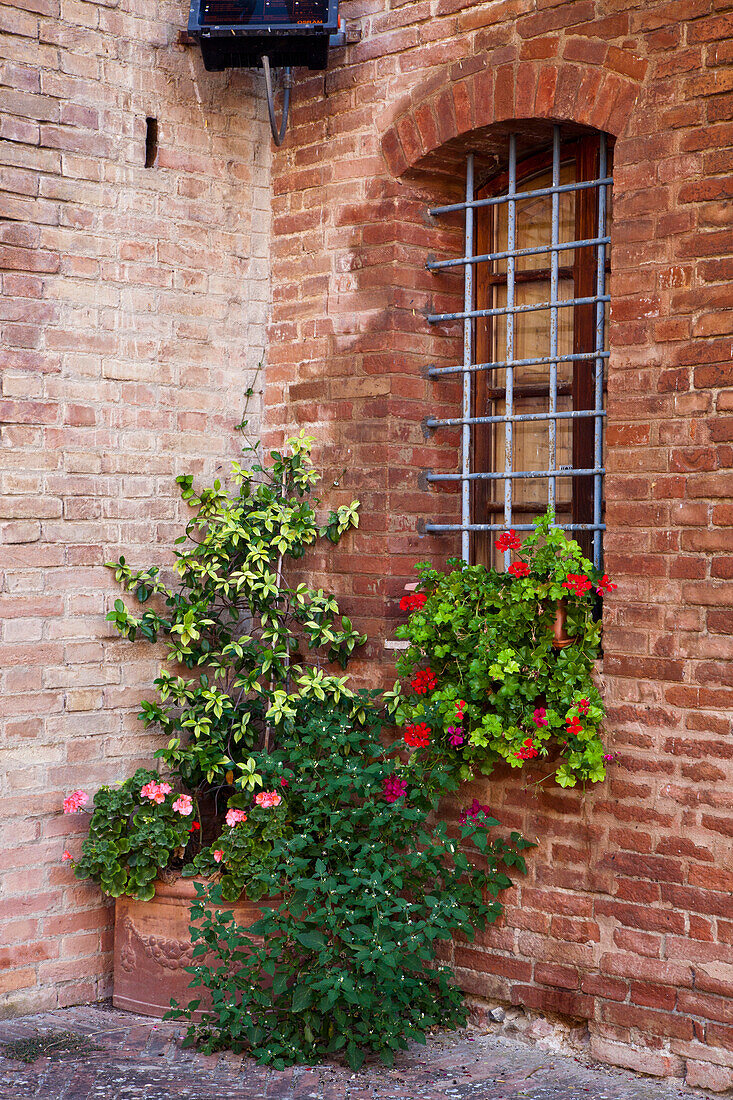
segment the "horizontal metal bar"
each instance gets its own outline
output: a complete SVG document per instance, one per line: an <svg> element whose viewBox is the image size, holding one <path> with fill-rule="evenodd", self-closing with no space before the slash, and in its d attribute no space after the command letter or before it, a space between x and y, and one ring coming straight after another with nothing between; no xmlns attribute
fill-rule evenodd
<svg viewBox="0 0 733 1100"><path fill-rule="evenodd" d="M503 259L539 255L571 250L583 247L610 244L611 237L597 237L589 239L561 243L556 246L549 245L487 254L469 257L465 256L455 259L440 261L428 261L425 266L429 270L435 270L470 264L475 264Z"/></svg>
<svg viewBox="0 0 733 1100"><path fill-rule="evenodd" d="M600 302L610 302L610 295L595 295L588 297L551 301L534 305L511 306L444 314L432 314L427 317L428 323L438 323L469 318L489 317L534 312L559 308L567 308L579 305L594 304ZM549 357L550 364L558 361L555 357Z"/></svg>
<svg viewBox="0 0 733 1100"><path fill-rule="evenodd" d="M549 389L547 385L521 385L513 387L513 396L515 400L537 397L544 398L549 397ZM506 397L506 388L501 386L491 386L486 388L483 395L487 401L495 401ZM572 382L558 384L558 396L572 396L573 389Z"/></svg>
<svg viewBox="0 0 733 1100"><path fill-rule="evenodd" d="M512 516L529 515L537 515L538 507L537 503L513 501L512 508ZM487 514L499 513L503 513L503 501L497 500L481 500L481 511ZM558 502L556 515L570 513L571 509L571 501L567 500Z"/></svg>
<svg viewBox="0 0 733 1100"><path fill-rule="evenodd" d="M605 468L579 469L563 468L544 471L528 471L478 472L466 474L427 474L425 479L429 482L457 481L472 480L498 480L535 479L562 477L592 476L605 473Z"/></svg>
<svg viewBox="0 0 733 1100"><path fill-rule="evenodd" d="M459 426L465 424L487 424L496 423L559 420L569 420L583 418L595 418L607 416L606 411L582 410L575 410L563 412L526 414L516 414L504 416L499 415L439 420L429 417L425 422L428 428Z"/></svg>
<svg viewBox="0 0 733 1100"><path fill-rule="evenodd" d="M476 199L471 202L462 202L429 209L429 214L434 217L453 212L464 210L470 207L474 209L490 206L500 205L513 201L548 196L555 194L569 193L611 185L614 179L610 176L591 181L577 182L528 191L518 191L512 196L507 195L497 196L485 199Z"/></svg>
<svg viewBox="0 0 733 1100"><path fill-rule="evenodd" d="M508 366L515 368L519 366L538 365L547 365L553 362L560 363L602 358L609 358L610 352L599 352L576 353L559 356L555 358L546 357L528 358L513 361L509 363L505 361L499 362L485 362L468 366L460 365L448 367L430 367L427 375L432 378L452 374L458 374L466 372L475 372L493 369L502 369Z"/></svg>
<svg viewBox="0 0 733 1100"><path fill-rule="evenodd" d="M506 523L496 524L470 524L466 525L438 524L429 523L425 525L425 531L429 533L457 531L473 531L482 532L506 530ZM567 531L606 531L606 524L556 524L552 525ZM512 523L512 529L516 531L533 531L535 524L520 524Z"/></svg>

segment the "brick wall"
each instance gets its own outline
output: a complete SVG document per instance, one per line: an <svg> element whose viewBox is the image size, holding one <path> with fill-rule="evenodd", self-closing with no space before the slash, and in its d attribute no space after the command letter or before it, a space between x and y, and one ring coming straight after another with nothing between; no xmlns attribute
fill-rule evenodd
<svg viewBox="0 0 733 1100"><path fill-rule="evenodd" d="M303 426L317 436L330 497L363 500L362 525L343 548L315 563L313 574L336 588L372 641L354 667L365 682L389 676L397 599L416 559L444 560L457 546L419 533L424 519L457 515L456 493L426 490L420 471L456 469L457 437L424 433L424 416L456 410L458 387L427 382L426 365L457 362L459 331L428 327L424 314L460 301L460 276L429 275L424 258L458 253L461 225L429 218L427 204L461 195L463 153L478 147L484 170L513 127L531 144L555 120L606 130L616 137L607 498L607 566L620 585L605 607L605 681L610 708L609 741L620 758L607 785L586 793L523 786L503 773L469 790L541 842L502 926L454 953L467 992L585 1019L599 1058L717 1089L733 1087L733 922L730 803L733 618L731 611L731 323L732 5L726 0L560 0L416 0L344 0L341 14L362 40L333 55L328 74L297 73L290 131L270 170L270 140L257 87L249 74L206 75L195 50L177 45L186 5L138 0L15 0L0 7L2 346L0 547L4 740L0 1010L15 1011L94 998L107 992L109 909L58 862L81 822L57 815L62 792L121 777L148 757L152 743L133 718L157 666L146 649L116 640L103 620L115 587L101 563L123 549L132 562L164 561L181 515L172 480L183 469L208 473L237 448L233 432L265 343L271 196L273 305L267 372L266 440ZM144 168L146 116L159 120L156 166Z"/></svg>
<svg viewBox="0 0 733 1100"><path fill-rule="evenodd" d="M269 299L269 134L259 87L250 74L205 74L196 52L176 44L188 6L167 0L11 0L0 6L0 335L3 350L0 407L0 595L3 741L0 942L0 1011L13 1012L98 998L109 993L110 910L94 887L77 883L59 859L65 846L77 851L83 820L59 816L62 795L78 787L89 790L127 775L158 746L135 720L138 700L148 692L157 665L149 647L119 641L103 619L116 587L103 563L123 550L135 564L171 562L169 549L183 515L173 478L185 470L207 475L238 451L236 425L263 351ZM146 117L157 118L159 142L154 167L145 168ZM256 434L259 417L259 397L249 407Z"/></svg>
<svg viewBox="0 0 733 1100"><path fill-rule="evenodd" d="M490 802L499 817L539 838L529 877L513 893L505 922L470 946L456 945L454 960L467 992L588 1020L593 1053L603 1060L717 1089L733 1087L733 952L731 742L733 618L730 608L733 311L731 205L733 154L732 4L727 0L574 0L418 0L346 0L341 13L362 40L333 56L327 75L299 74L290 131L273 164L273 316L266 396L268 440L302 424L316 434L334 493L363 500L362 526L328 566L348 608L372 635L360 674L388 673L397 599L416 559L443 560L456 544L419 535L422 519L456 514L456 494L426 491L420 471L456 468L456 437L423 433L425 415L456 409L457 390L425 379L427 364L457 362L459 332L428 327L424 315L456 302L460 283L424 271L425 257L458 253L460 227L436 223L426 205L460 193L464 150L478 147L486 165L510 126L531 137L555 120L606 130L616 137L608 414L606 563L620 587L606 602L604 675L609 708L608 739L619 760L604 787L584 792L523 786L505 771L465 792Z"/></svg>

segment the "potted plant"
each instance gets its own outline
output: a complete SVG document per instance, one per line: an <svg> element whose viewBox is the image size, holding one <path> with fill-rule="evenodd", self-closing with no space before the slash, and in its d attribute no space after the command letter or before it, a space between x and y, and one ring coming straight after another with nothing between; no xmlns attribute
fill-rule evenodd
<svg viewBox="0 0 733 1100"><path fill-rule="evenodd" d="M146 608L136 617L120 599L108 616L125 638L166 642L168 664L155 681L158 698L141 702L141 722L166 734L167 744L154 754L163 766L160 773L142 769L124 783L97 791L79 859L64 853L78 878L95 880L116 901L115 1004L156 1015L165 1013L172 996L184 997L190 977L183 968L191 962L188 908L196 888L185 876L220 877L225 901L238 904L238 920L246 926L260 915L258 875L269 866L273 844L290 829L285 773L267 790L255 757L266 759L275 746L283 722L293 717L299 707L328 700L352 706L357 699L344 678L328 672L327 663L345 666L352 651L365 640L339 611L333 596L289 580L289 566L323 538L333 543L358 523L358 501L338 507L319 525L311 495L318 478L309 459L312 440L302 435L289 441L286 453L273 451L270 466L233 464L233 491L218 482L197 494L190 474L176 479L193 514L175 552L175 582L164 581L157 566L134 571L123 558L109 564L119 582ZM79 790L64 801L65 813L82 812L90 799Z"/></svg>
<svg viewBox="0 0 733 1100"><path fill-rule="evenodd" d="M237 916L221 910L225 881L202 889L193 910L194 978L203 995L170 1015L192 1021L185 1044L195 1043L208 1053L221 1049L248 1051L259 1061L281 1069L290 1064L343 1057L356 1070L369 1052L389 1063L411 1041L424 1042L431 1027L458 1027L467 1021L466 1007L449 965L453 936L469 941L503 912L499 894L512 884L508 873L525 871L523 851L531 845L518 834L496 836L497 821L487 807L469 808L457 830L435 815L441 794L456 790L456 780L443 765L426 768L424 760L403 761L399 743L389 744L381 715L370 698L362 694L358 715L343 701L299 702L296 716L286 722L275 750L261 762L267 786L287 771L292 819L298 826L275 839L268 866L259 868L259 886L268 896L285 882L287 894L280 905L270 904L254 927L243 928Z"/></svg>
<svg viewBox="0 0 733 1100"><path fill-rule="evenodd" d="M451 769L425 760L403 761L398 746L387 747L374 693L352 692L345 677L329 671L335 661L343 667L362 640L331 596L290 579L291 565L322 537L334 542L358 522L357 501L334 510L320 527L308 497L316 478L309 461L310 439L290 440L290 454L273 453L271 467L234 468L235 494L216 484L196 496L189 476L178 479L194 514L176 556L177 584L165 584L155 568L133 572L123 559L111 564L120 582L147 608L136 618L120 599L109 616L125 637L167 641L169 662L156 680L157 700L142 702L141 720L167 734L167 744L156 753L164 771L141 770L116 787L103 787L95 797L89 830L73 869L116 898L115 1004L162 1016L171 999L187 1004L192 983L203 990L183 1012L194 1024L190 1037L208 1049L246 1049L277 1066L342 1053L354 1067L370 1049L387 1061L412 1037L423 1041L432 1024L456 1025L467 1018L461 994L434 948L457 932L466 939L500 915L499 893L511 885L506 868L524 869L522 850L529 845L516 832L506 839L489 835L498 823L485 809L471 807L457 834L434 816L440 794L458 786ZM85 810L89 796L77 790L64 801L66 813Z"/></svg>
<svg viewBox="0 0 733 1100"><path fill-rule="evenodd" d="M597 612L598 596L617 587L585 559L579 546L554 524L550 510L523 542L513 531L505 532L495 542L499 550L516 554L506 573L454 560L445 574L422 562L416 567L420 580L416 591L402 598L402 609L410 613L407 623L399 627L396 635L410 643L398 662L398 670L408 684L396 683L388 698L403 733L406 746L450 767L464 780L478 772L488 775L500 761L519 769L532 759L553 758L555 782L564 787L603 780L610 757L600 740L604 706L592 674L600 649L601 625Z"/></svg>

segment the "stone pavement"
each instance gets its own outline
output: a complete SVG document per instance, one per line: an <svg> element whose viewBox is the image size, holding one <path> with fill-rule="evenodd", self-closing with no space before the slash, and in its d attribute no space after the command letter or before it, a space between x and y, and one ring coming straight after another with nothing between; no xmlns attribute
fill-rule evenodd
<svg viewBox="0 0 733 1100"><path fill-rule="evenodd" d="M208 1057L180 1048L181 1026L115 1010L103 1004L76 1007L0 1022L0 1099L5 1100L212 1100L683 1100L701 1096L679 1086L596 1065L590 1066L577 1059L474 1028L433 1036L425 1047L415 1045L398 1057L393 1068L368 1063L356 1075L341 1065L327 1064L311 1068L300 1066L280 1072L256 1065L252 1060L227 1054ZM63 1032L88 1039L85 1052L57 1048L28 1064L4 1055L6 1044L52 1032Z"/></svg>

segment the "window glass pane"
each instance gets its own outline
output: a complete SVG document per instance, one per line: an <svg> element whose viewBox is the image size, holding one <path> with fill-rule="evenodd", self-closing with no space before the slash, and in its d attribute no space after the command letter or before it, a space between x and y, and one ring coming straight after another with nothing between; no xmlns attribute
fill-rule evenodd
<svg viewBox="0 0 733 1100"><path fill-rule="evenodd" d="M520 200L516 203L515 234L515 245L516 249L546 247L551 243L552 196L542 196L530 199ZM559 243L569 242L574 239L575 225L575 192L570 192L559 195ZM492 251L504 251L508 249L507 239L508 203L494 208L496 246ZM517 272L550 269L550 253L543 253L535 256L516 257L515 268ZM526 178L517 184L517 192L539 190L552 185L552 171L542 171ZM560 165L560 185L570 183L575 180L575 166L573 161ZM574 259L574 249L560 254L560 265L572 266ZM497 261L497 273L506 274L507 260Z"/></svg>

